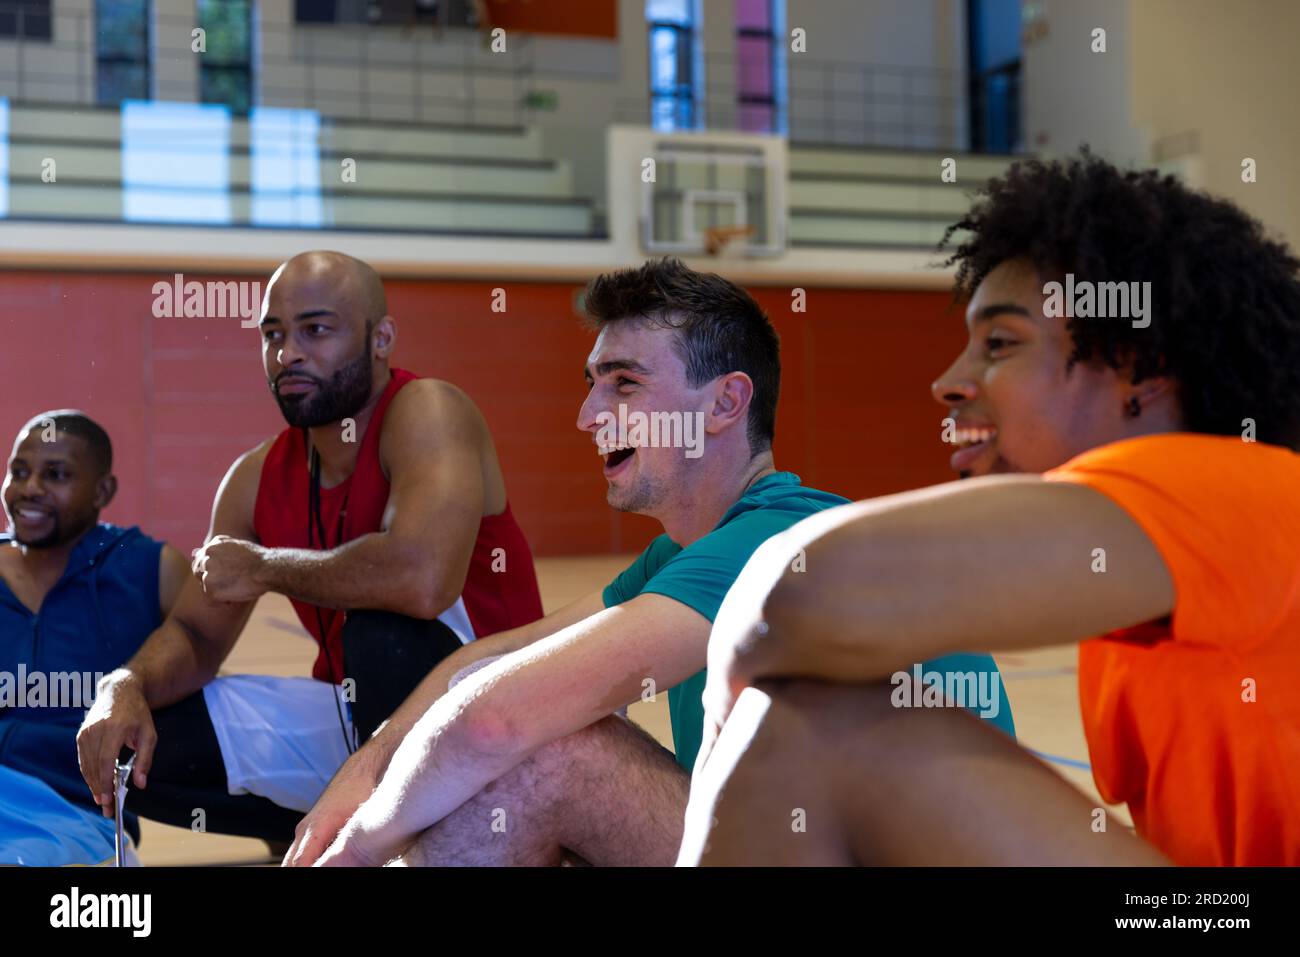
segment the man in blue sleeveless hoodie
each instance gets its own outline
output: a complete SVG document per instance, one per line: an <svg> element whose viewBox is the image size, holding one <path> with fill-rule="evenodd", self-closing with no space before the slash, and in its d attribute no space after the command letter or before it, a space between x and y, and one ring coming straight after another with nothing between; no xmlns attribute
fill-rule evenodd
<svg viewBox="0 0 1300 957"><path fill-rule="evenodd" d="M168 613L190 569L184 555L134 528L122 528L97 520L116 492L110 437L81 411L61 410L42 413L28 422L18 433L3 484L3 504L10 531L0 537L0 864L96 864L113 857L114 824L98 810L79 771L76 743L77 730L94 695L97 681L129 658ZM138 822L128 814L127 828L138 841Z"/></svg>

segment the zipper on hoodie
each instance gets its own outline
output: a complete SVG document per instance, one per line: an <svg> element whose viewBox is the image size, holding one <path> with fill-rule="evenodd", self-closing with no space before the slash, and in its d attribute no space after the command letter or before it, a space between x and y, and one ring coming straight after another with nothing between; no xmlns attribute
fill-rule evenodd
<svg viewBox="0 0 1300 957"><path fill-rule="evenodd" d="M41 635L40 622L40 612L34 613L23 607L31 617L31 621L33 641L32 648L32 667L39 667L40 660L39 653ZM69 582L74 570L69 566L46 594L42 601L41 611L43 611L51 597L62 587ZM97 563L100 556L98 551L91 556L86 564L86 568L93 568ZM122 538L120 534L111 541L118 542ZM92 600L94 590L92 585Z"/></svg>
<svg viewBox="0 0 1300 957"><path fill-rule="evenodd" d="M33 667L40 668L40 657L39 653L41 633L40 624L41 614L45 608L51 596L62 586L67 582L71 568L65 568L63 575L59 578L42 599L40 610L32 615L31 622L33 637L32 651Z"/></svg>

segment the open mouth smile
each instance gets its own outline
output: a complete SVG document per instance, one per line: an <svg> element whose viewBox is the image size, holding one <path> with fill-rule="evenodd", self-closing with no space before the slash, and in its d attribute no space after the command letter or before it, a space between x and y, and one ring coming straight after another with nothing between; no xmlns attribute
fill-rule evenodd
<svg viewBox="0 0 1300 957"><path fill-rule="evenodd" d="M607 478L613 477L626 469L628 462L634 457L636 449L632 446L597 446L598 452L605 461L604 474Z"/></svg>
<svg viewBox="0 0 1300 957"><path fill-rule="evenodd" d="M948 444L957 447L950 459L950 467L955 471L960 473L969 471L985 452L991 449L999 431L993 427L961 427L956 429Z"/></svg>

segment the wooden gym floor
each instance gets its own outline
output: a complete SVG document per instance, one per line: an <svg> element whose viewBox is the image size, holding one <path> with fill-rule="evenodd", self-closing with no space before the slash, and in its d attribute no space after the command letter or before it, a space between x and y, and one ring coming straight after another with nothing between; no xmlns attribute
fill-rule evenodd
<svg viewBox="0 0 1300 957"><path fill-rule="evenodd" d="M1008 692L1020 742L1043 757L1060 774L1102 807L1091 777L1078 707L1075 648L1062 647L997 657ZM222 673L257 673L288 676L309 674L316 647L299 624L287 600L275 594L263 597ZM139 855L143 865L262 865L274 862L265 844L256 840L201 833L143 820ZM603 587L633 559L631 555L538 559L537 569L544 606L548 612L582 595ZM666 694L653 703L635 703L628 715L670 749L672 745ZM1131 823L1126 808L1107 806L1121 822Z"/></svg>

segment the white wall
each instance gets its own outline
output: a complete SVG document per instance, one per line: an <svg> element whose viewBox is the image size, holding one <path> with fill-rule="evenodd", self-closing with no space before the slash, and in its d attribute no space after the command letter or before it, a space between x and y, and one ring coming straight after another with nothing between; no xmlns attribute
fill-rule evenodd
<svg viewBox="0 0 1300 957"><path fill-rule="evenodd" d="M884 145L927 147L966 142L967 119L964 104L966 55L965 0L853 0L847 3L824 0L787 0L785 49L789 50L789 31L799 27L806 31L807 53L789 53L791 75L790 126L792 140L836 142L860 142L864 129ZM868 65L915 68L911 75L882 69L867 74L861 66ZM832 75L819 68L818 61L842 64ZM945 107L924 102L927 97L942 97L950 103ZM825 106L831 96L837 101L834 107ZM939 128L928 133L921 126Z"/></svg>
<svg viewBox="0 0 1300 957"><path fill-rule="evenodd" d="M1235 201L1289 241L1300 247L1300 190L1294 177L1295 157L1300 155L1300 127L1295 100L1300 83L1300 60L1295 53L1295 37L1300 35L1300 5L1289 0L1148 0L1036 0L1045 13L1047 35L1024 46L1025 142L1028 149L1051 155L1069 154L1086 141L1101 155L1123 165L1159 166L1182 174L1192 184ZM1258 182L1248 184L1241 181L1241 161L1249 156L1258 163ZM1091 31L1098 26L1107 30L1107 53L1091 53Z"/></svg>
<svg viewBox="0 0 1300 957"><path fill-rule="evenodd" d="M1178 139L1198 146L1194 166L1205 189L1233 200L1289 240L1300 251L1300 189L1296 177L1296 159L1300 154L1300 113L1295 102L1300 85L1300 64L1295 41L1300 35L1300 4L1287 0L1237 0L1229 5L1211 0L1143 0L1133 6L1133 116L1155 147ZM1257 182L1242 183L1241 162L1246 156L1257 160Z"/></svg>
<svg viewBox="0 0 1300 957"><path fill-rule="evenodd" d="M1134 127L1131 103L1133 92L1133 34L1130 17L1133 5L1127 0L1037 0L1047 33L1023 44L1022 71L1024 142L1026 150L1049 155L1070 153L1086 142L1097 152L1122 164L1146 159L1147 147L1142 133ZM1092 53L1092 31L1097 28L1106 30L1106 53Z"/></svg>

